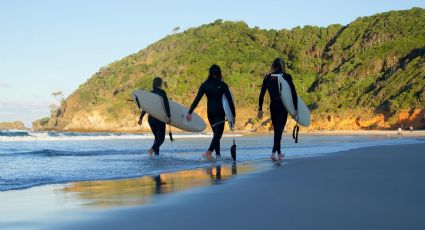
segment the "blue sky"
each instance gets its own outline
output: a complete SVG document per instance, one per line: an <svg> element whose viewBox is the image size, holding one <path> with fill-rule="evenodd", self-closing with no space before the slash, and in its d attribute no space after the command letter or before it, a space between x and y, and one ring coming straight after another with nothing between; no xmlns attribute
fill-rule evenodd
<svg viewBox="0 0 425 230"><path fill-rule="evenodd" d="M336 23L347 24L359 17L387 11L420 7L425 8L425 0L410 1L406 0L365 0L347 1L339 0L309 1L305 0L289 1L266 0L258 1L227 1L223 0L207 1L194 0L180 1L130 1L126 0L108 1L92 0L88 1L76 0L70 1L52 0L28 1L20 0L12 1L0 0L0 121L24 121L28 127L33 120L50 115L48 106L55 101L50 94L54 91L63 91L67 96L101 67L137 51L167 35L174 27L179 26L184 29L208 23L220 18L227 20L242 20L253 26L270 29L292 28L296 26L313 25L325 26Z"/></svg>

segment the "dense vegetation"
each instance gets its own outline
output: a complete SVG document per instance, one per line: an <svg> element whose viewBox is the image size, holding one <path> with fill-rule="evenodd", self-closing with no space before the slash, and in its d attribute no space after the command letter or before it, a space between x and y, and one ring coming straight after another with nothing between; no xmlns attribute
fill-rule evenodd
<svg viewBox="0 0 425 230"><path fill-rule="evenodd" d="M264 74L268 72L272 60L280 55L286 62L288 70L292 75L299 93L313 110L313 113L347 110L360 107L372 109L378 112L393 113L402 108L423 108L425 103L425 10L418 8L404 11L395 11L359 18L347 26L331 25L325 28L312 26L298 27L288 30L265 30L257 28L250 28L243 22L233 22L218 20L213 23L190 29L184 32L168 36L140 51L102 68L76 90L63 104L60 110L54 114L51 126L60 128L69 123L76 112L98 110L109 119L118 121L128 114L135 114L134 104L126 102L132 90L139 88L151 89L151 81L154 76L162 76L167 83L166 90L171 98L188 106L202 81L206 79L208 67L215 62L222 67L225 81L229 84L235 96L238 108L256 108L259 89Z"/></svg>

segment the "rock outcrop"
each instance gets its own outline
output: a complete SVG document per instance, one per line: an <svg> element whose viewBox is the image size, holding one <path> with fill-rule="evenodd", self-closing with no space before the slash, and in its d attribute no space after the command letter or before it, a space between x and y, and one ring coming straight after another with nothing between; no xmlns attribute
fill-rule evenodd
<svg viewBox="0 0 425 230"><path fill-rule="evenodd" d="M23 123L19 121L14 121L16 122L0 122L0 129L11 130L26 130L29 129L25 127L24 123Z"/></svg>

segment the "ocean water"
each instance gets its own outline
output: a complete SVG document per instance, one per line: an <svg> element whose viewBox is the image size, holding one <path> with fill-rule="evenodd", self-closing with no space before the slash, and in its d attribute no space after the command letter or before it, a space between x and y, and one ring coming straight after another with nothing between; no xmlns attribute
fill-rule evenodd
<svg viewBox="0 0 425 230"><path fill-rule="evenodd" d="M15 131L0 131L0 191L23 189L41 185L79 181L108 179L129 178L210 166L212 162L207 162L201 156L209 145L211 138L210 134L174 134L176 141L172 142L167 138L161 149L160 157L150 159L145 152L152 145L153 136L149 134L83 133L69 132L34 132L17 130ZM282 142L283 150L288 158L299 157L307 157L363 147L382 145L393 145L418 143L420 141L413 138L401 138L377 136L310 136L301 134L298 144L295 144L290 136L285 135ZM273 139L271 135L253 136L247 136L237 135L236 139L238 152L238 161L254 163L268 160L270 153ZM223 159L220 164L231 164L230 155L230 147L232 143L231 135L224 135L221 146Z"/></svg>

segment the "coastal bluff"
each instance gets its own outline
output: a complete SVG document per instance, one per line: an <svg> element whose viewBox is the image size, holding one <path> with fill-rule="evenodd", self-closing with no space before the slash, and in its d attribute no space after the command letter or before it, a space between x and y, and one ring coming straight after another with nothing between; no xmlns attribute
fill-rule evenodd
<svg viewBox="0 0 425 230"><path fill-rule="evenodd" d="M29 129L25 127L24 123L23 123L19 121L14 121L16 122L0 122L0 130L26 130Z"/></svg>

